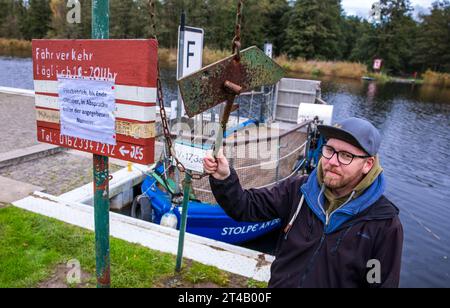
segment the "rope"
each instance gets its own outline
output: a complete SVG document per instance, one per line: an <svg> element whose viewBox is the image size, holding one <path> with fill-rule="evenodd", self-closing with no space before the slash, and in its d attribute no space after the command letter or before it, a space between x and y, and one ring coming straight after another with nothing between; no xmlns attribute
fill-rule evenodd
<svg viewBox="0 0 450 308"><path fill-rule="evenodd" d="M306 141L304 144L303 144L299 147L283 157L275 161L271 161L254 165L246 166L234 169L237 171L239 171L253 168L260 167L267 165L270 165L283 160L296 153L301 149L305 147L307 143Z"/></svg>

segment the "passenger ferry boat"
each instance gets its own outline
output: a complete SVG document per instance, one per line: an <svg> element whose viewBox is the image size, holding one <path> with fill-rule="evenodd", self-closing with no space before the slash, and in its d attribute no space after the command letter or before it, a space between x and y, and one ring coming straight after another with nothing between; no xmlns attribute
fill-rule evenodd
<svg viewBox="0 0 450 308"><path fill-rule="evenodd" d="M237 100L247 101L249 117L241 117L238 111L231 115L229 127L233 128L224 133L224 151L231 165L236 170L243 188L269 188L285 179L312 171L317 165L322 140L316 128L319 123L331 124L333 107L326 104L321 97L320 81L293 79L283 79L269 91L244 93ZM193 182L193 192L188 207L186 232L228 243L238 244L255 239L280 227L280 220L259 223L237 222L227 215L216 202L209 186L209 181L206 177ZM182 194L176 192L177 188L170 167L160 162L146 178L141 187L142 194L133 201L132 216L158 224L178 229L180 229ZM201 123L200 133L193 136L181 131L172 132L176 137L176 144L198 145L199 150L209 149L214 142L218 125L213 111L191 120L185 119L191 125ZM264 113L268 116L266 120L262 117L257 120L251 118L253 106L257 101L267 108ZM183 179L182 173L177 180L179 184ZM196 162L201 164L201 154Z"/></svg>

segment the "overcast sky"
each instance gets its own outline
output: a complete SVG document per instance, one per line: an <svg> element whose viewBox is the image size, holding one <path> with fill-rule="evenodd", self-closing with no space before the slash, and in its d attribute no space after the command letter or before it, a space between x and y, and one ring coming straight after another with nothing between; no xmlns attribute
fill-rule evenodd
<svg viewBox="0 0 450 308"><path fill-rule="evenodd" d="M357 15L362 17L367 18L368 14L373 3L377 1L374 0L342 0L342 4L345 11L348 15ZM417 8L420 10L427 12L431 5L434 0L411 0L411 4L413 8Z"/></svg>

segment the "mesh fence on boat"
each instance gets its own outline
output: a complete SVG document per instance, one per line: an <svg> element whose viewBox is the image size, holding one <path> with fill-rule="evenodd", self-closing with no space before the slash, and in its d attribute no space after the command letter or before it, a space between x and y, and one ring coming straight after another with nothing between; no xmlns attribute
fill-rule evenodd
<svg viewBox="0 0 450 308"><path fill-rule="evenodd" d="M272 127L268 128L264 126L252 126L246 127L226 138L224 149L224 153L230 164L236 171L239 177L241 185L244 189L257 188L270 188L278 182L288 178L294 174L296 163L301 155L304 156L304 151L306 143L306 138L305 125L297 127L288 131ZM211 191L208 177L193 182L193 187L196 198L203 202L215 204L216 201ZM180 183L184 179L184 175L181 175ZM252 138L249 136L259 136Z"/></svg>
<svg viewBox="0 0 450 308"><path fill-rule="evenodd" d="M237 172L243 189L258 188L269 188L279 182L292 176L296 163L300 156L304 156L307 136L306 131L309 122L289 128L280 128L277 123L269 123L268 126L252 123L238 129L225 139L224 153L231 165ZM183 118L181 122L171 126L172 133L175 133L176 141L199 145L213 145L219 128L218 120L221 113L219 105L210 111L190 119ZM244 93L238 97L236 102L240 108L233 113L228 124L228 128L239 127L244 121L257 115L270 121L273 115L275 100L273 88L268 88L259 92ZM211 191L208 177L193 182L193 187L196 198L203 202L215 204L216 201ZM162 134L160 123L156 123L158 137ZM179 184L184 180L184 175L180 173ZM267 106L263 110L261 106ZM160 158L158 153L156 159Z"/></svg>

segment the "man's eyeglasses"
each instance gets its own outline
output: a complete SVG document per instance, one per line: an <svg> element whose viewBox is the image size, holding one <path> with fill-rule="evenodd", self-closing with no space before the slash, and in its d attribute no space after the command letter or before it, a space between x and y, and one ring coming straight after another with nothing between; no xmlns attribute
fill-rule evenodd
<svg viewBox="0 0 450 308"><path fill-rule="evenodd" d="M355 155L351 153L344 151L336 151L333 147L326 145L325 144L322 148L322 156L329 160L336 154L337 154L337 158L340 164L345 165L350 165L353 161L356 158L360 158L364 159L372 157L370 156L363 156Z"/></svg>

